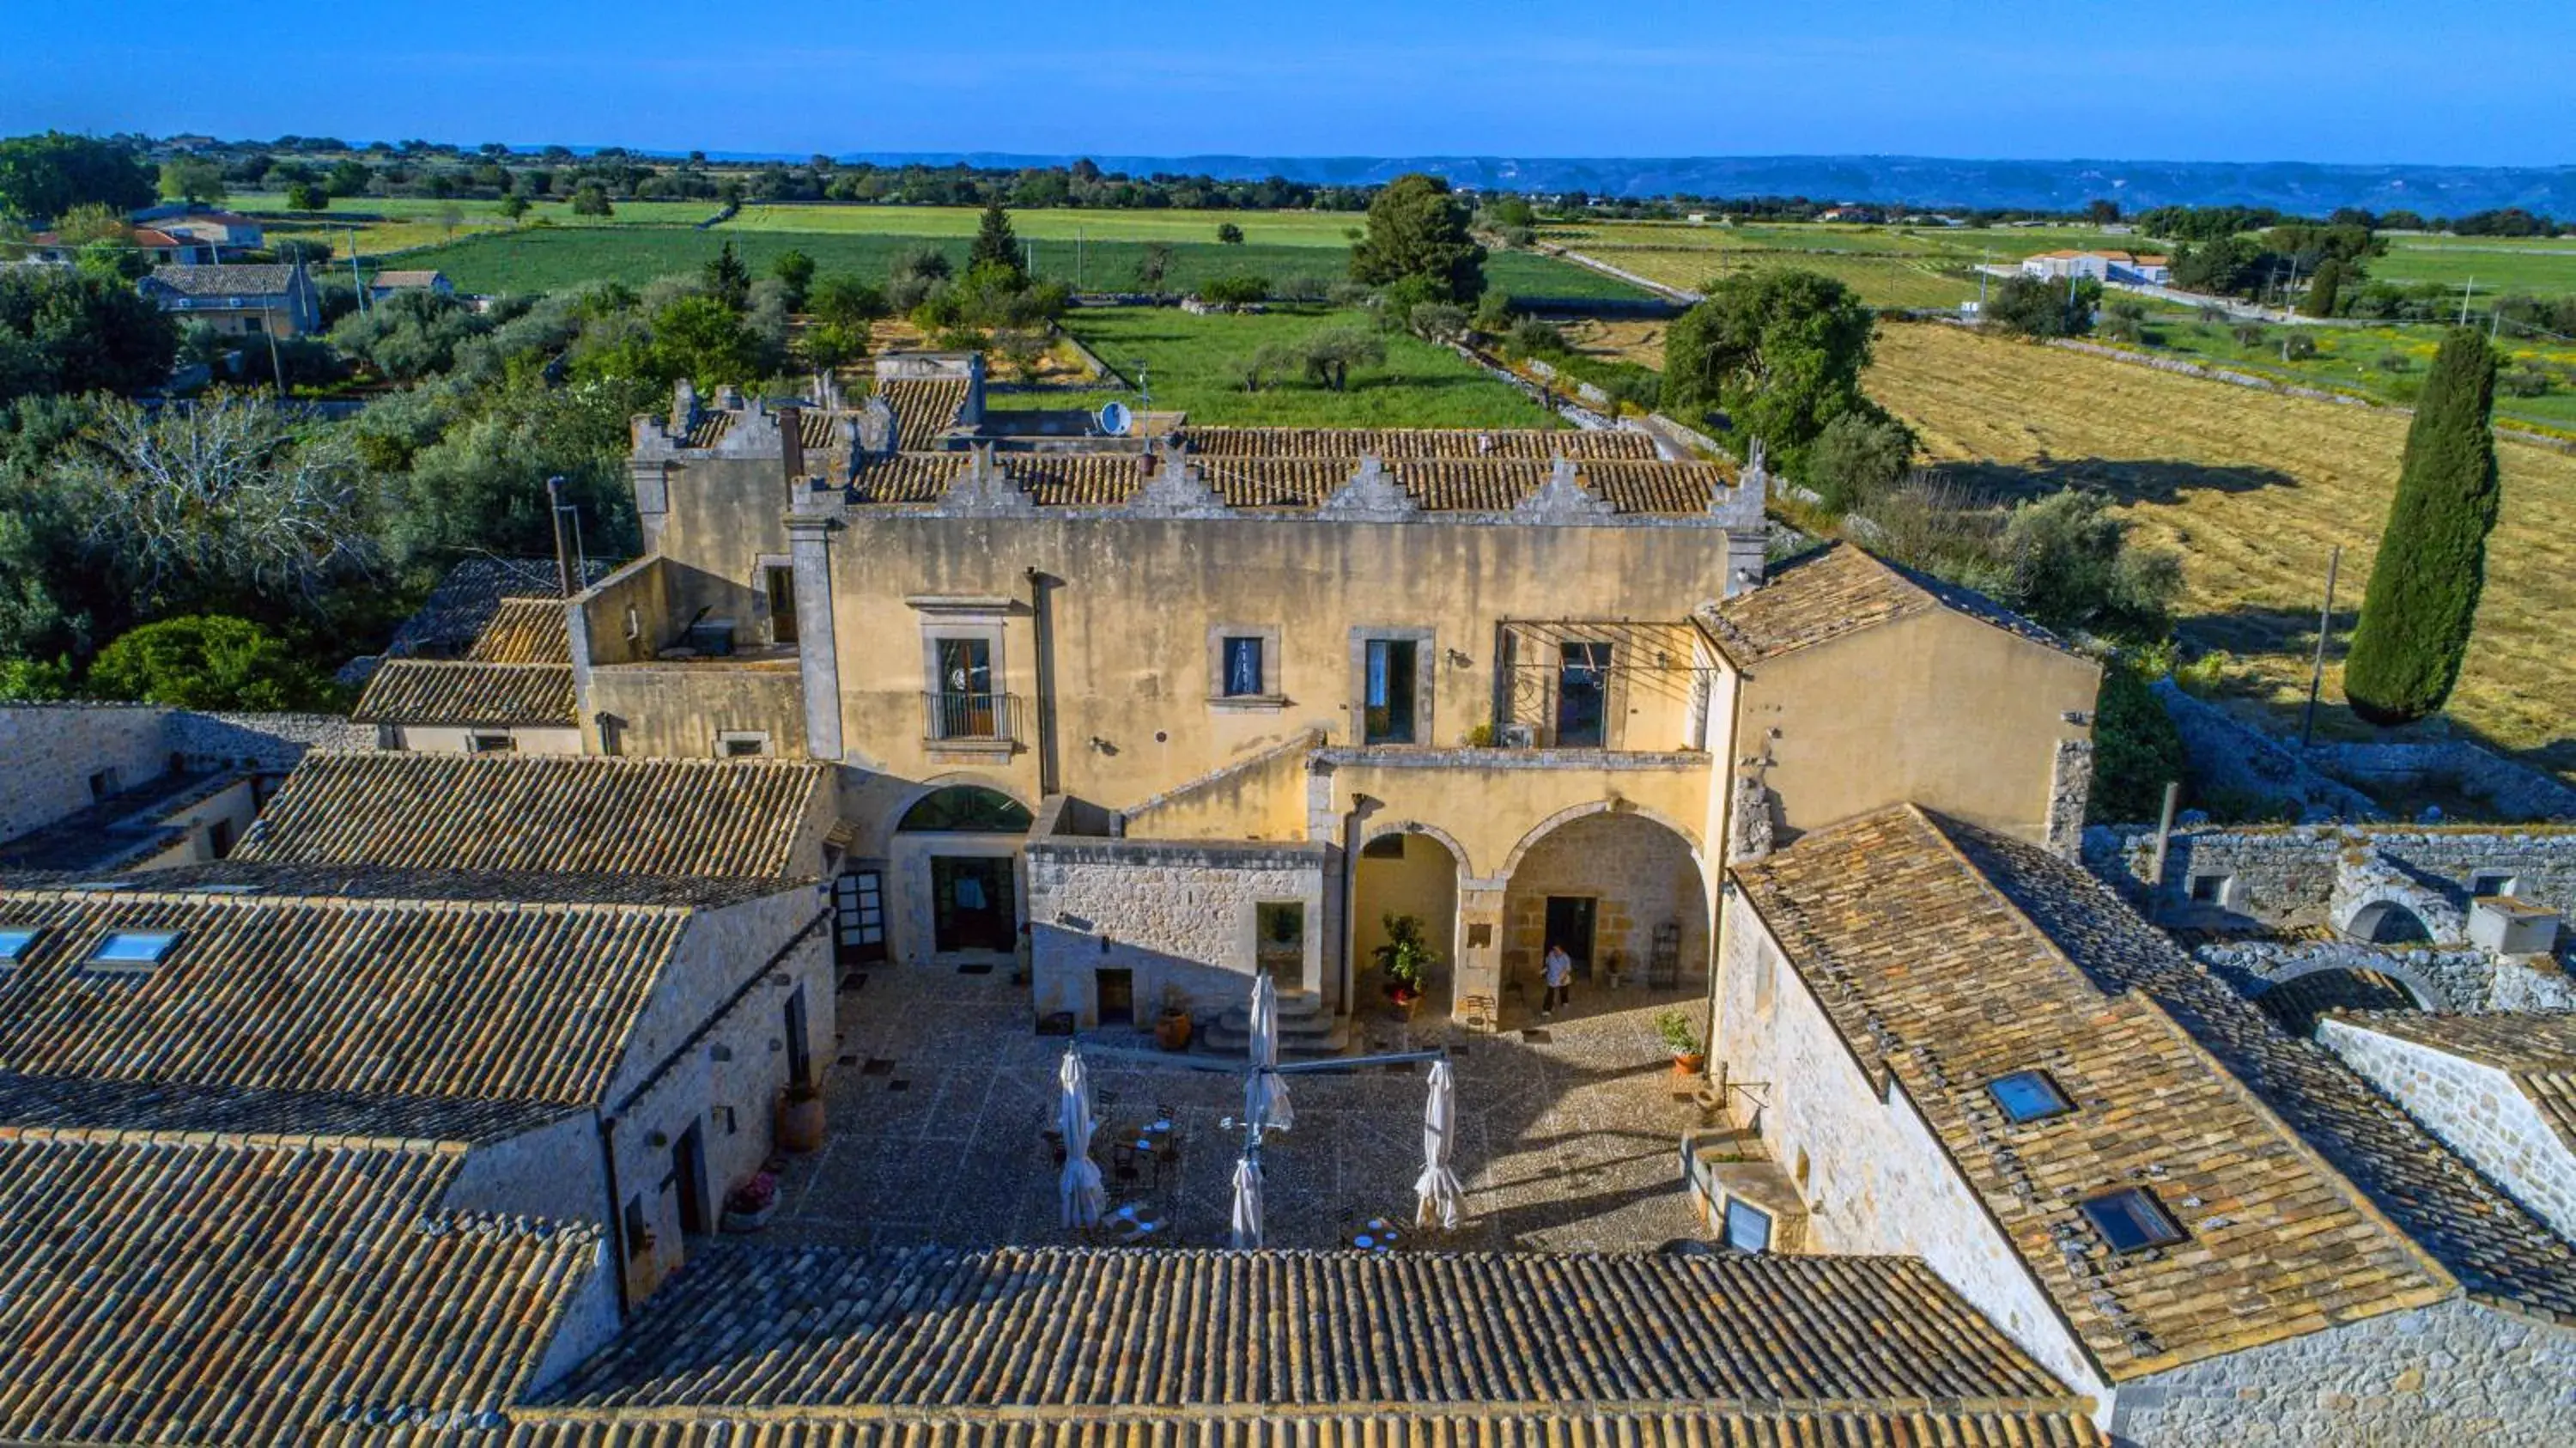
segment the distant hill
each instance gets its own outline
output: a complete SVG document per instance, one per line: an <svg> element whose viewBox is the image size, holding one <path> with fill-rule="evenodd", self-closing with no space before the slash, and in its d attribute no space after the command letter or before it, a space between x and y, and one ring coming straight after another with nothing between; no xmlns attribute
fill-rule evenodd
<svg viewBox="0 0 2576 1448"><path fill-rule="evenodd" d="M2442 217L2514 205L2558 217L2576 216L2576 166L2541 168L2089 160L2027 161L1888 156L1637 158L1134 156L1094 155L1102 168L1136 175L1163 172L1248 180L1276 175L1311 184L1365 185L1424 170L1468 186L1554 193L1579 190L1602 196L1641 197L1680 193L1721 197L1789 195L1925 207L2069 209L2096 198L2116 199L2129 211L2170 204L2236 204L2320 214L2342 206L2411 210ZM991 153L861 153L841 158L881 164L927 163L1011 168L1069 165L1076 156Z"/></svg>

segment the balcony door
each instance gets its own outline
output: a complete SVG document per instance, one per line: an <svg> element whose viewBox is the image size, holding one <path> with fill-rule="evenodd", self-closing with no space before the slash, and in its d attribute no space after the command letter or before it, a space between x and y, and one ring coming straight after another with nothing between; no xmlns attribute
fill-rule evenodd
<svg viewBox="0 0 2576 1448"><path fill-rule="evenodd" d="M991 641L981 638L944 637L935 640L939 692L934 713L937 737L979 739L997 736L997 701L993 691Z"/></svg>
<svg viewBox="0 0 2576 1448"><path fill-rule="evenodd" d="M1417 713L1418 643L1409 639L1370 639L1365 643L1364 744L1408 744L1417 742Z"/></svg>
<svg viewBox="0 0 2576 1448"><path fill-rule="evenodd" d="M1600 748L1606 745L1606 684L1611 663L1612 645L1606 642L1565 642L1560 645L1556 698L1554 744L1561 748Z"/></svg>

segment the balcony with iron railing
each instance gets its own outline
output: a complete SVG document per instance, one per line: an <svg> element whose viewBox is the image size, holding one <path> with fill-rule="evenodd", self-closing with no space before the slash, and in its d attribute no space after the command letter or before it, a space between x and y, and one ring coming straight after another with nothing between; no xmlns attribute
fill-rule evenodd
<svg viewBox="0 0 2576 1448"><path fill-rule="evenodd" d="M1020 740L1020 696L1004 692L975 692L940 690L923 692L925 742L935 747L1009 750Z"/></svg>

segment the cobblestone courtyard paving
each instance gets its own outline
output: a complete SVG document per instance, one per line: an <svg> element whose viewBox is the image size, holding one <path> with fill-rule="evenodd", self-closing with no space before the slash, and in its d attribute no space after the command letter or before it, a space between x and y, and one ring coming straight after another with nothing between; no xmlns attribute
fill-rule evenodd
<svg viewBox="0 0 2576 1448"><path fill-rule="evenodd" d="M1032 1032L1028 992L1006 975L881 965L839 996L840 1048L826 1076L831 1135L821 1152L792 1160L782 1180L782 1209L763 1236L777 1242L969 1246L1102 1240L1058 1225L1057 1165L1043 1133L1053 1122L1058 1062L1068 1041ZM1450 1047L1461 1117L1454 1165L1465 1187L1467 1218L1458 1231L1421 1238L1452 1249L1635 1250L1702 1233L1679 1185L1676 1145L1681 1131L1706 1123L1693 1082L1675 1075L1652 1025L1657 1010L1676 1003L1697 1014L1697 990L1661 994L1596 987L1541 1029L1486 1037L1434 1022L1409 1027L1386 1008L1362 1014L1353 1053ZM1264 1142L1267 1244L1276 1247L1346 1247L1374 1216L1411 1228L1427 1065L1290 1076L1296 1127ZM1242 1075L1089 1057L1104 1130L1097 1151L1114 1208L1131 1203L1164 1221L1156 1245L1206 1246L1224 1243L1243 1100ZM1168 1169L1119 1180L1109 1147L1113 1132L1159 1116L1168 1107L1179 1143ZM1151 1050L1151 1036L1119 1030L1085 1035L1084 1044Z"/></svg>

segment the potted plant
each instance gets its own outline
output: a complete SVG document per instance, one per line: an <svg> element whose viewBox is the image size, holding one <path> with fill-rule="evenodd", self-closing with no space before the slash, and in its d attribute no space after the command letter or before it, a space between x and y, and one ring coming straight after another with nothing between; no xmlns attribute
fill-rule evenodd
<svg viewBox="0 0 2576 1448"><path fill-rule="evenodd" d="M1155 1025L1155 1033L1158 1046L1165 1051L1174 1052L1185 1051L1192 1041L1193 1021L1186 993L1175 983L1166 983L1164 990L1164 1004Z"/></svg>
<svg viewBox="0 0 2576 1448"><path fill-rule="evenodd" d="M759 1230L776 1213L779 1203L777 1178L766 1170L753 1174L727 1194L722 1207L721 1228L728 1233L746 1233Z"/></svg>
<svg viewBox="0 0 2576 1448"><path fill-rule="evenodd" d="M1438 958L1424 939L1422 923L1416 916L1388 914L1381 918L1389 939L1374 949L1373 959L1386 978L1386 994L1399 1006L1411 1007L1421 996L1427 972L1438 964Z"/></svg>
<svg viewBox="0 0 2576 1448"><path fill-rule="evenodd" d="M780 1150L796 1154L810 1153L822 1147L826 1129L825 1106L820 1088L809 1081L792 1082L781 1094L777 1110L776 1139Z"/></svg>
<svg viewBox="0 0 2576 1448"><path fill-rule="evenodd" d="M1663 1011L1657 1016L1655 1024L1663 1043L1673 1056L1675 1073L1681 1075L1697 1075L1705 1064L1704 1048L1685 1013L1677 1009Z"/></svg>

